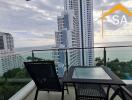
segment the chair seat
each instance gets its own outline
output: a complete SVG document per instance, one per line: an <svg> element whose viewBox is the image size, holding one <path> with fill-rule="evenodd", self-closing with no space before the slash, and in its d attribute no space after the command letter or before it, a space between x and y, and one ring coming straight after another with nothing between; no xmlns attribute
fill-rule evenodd
<svg viewBox="0 0 132 100"><path fill-rule="evenodd" d="M88 99L87 100L91 99L89 100L94 100L91 98L106 98L106 94L104 90L101 85L96 85L82 84L77 84L76 87L77 91L76 89L77 97L81 98L79 99L82 100L83 100L84 97L86 99L85 100L87 99L86 98L90 98ZM98 99L93 99L96 100Z"/></svg>

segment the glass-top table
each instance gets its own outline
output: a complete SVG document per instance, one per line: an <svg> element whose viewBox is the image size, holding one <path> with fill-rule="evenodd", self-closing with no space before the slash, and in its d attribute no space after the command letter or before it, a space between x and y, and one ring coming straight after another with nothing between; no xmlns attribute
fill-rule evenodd
<svg viewBox="0 0 132 100"><path fill-rule="evenodd" d="M107 98L108 96L111 85L124 86L126 85L122 80L111 71L108 67L104 66L99 67L95 66L96 67L82 66L72 66L68 69L69 70L65 72L63 79L63 90L64 88L65 84L70 83L74 84L78 83L89 84L98 84L108 86L107 93ZM62 100L63 100L64 95L64 91L63 91L62 96Z"/></svg>
<svg viewBox="0 0 132 100"><path fill-rule="evenodd" d="M73 73L72 78L79 79L99 79L110 80L111 78L104 70L102 67L99 67L95 68L75 68Z"/></svg>
<svg viewBox="0 0 132 100"><path fill-rule="evenodd" d="M63 78L63 83L83 83L94 84L98 84L113 85L125 85L125 83L116 75L107 67L105 66L100 67L94 66L96 67L80 66L71 66L68 71L68 72L66 71Z"/></svg>

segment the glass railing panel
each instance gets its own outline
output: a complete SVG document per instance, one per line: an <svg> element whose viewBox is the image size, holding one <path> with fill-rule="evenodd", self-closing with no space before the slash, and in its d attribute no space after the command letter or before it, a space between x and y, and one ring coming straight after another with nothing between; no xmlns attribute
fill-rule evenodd
<svg viewBox="0 0 132 100"><path fill-rule="evenodd" d="M84 66L95 66L97 63L98 66L103 64L103 62L102 59L103 60L103 48L85 48L83 49L78 49L79 55L79 62L78 60L79 65ZM97 62L102 60L102 64L101 62Z"/></svg>
<svg viewBox="0 0 132 100"><path fill-rule="evenodd" d="M46 60L54 60L54 51L52 50L48 50L46 51L34 51L34 60L41 60L39 61L43 60L41 61Z"/></svg>
<svg viewBox="0 0 132 100"><path fill-rule="evenodd" d="M67 53L66 50L54 50L54 56L53 54L55 63L57 75L60 77L63 77L64 73L66 70L66 68L68 64L66 66L66 55L68 55L68 51Z"/></svg>
<svg viewBox="0 0 132 100"><path fill-rule="evenodd" d="M55 61L56 71L58 75L58 76L62 77L64 73L64 72L66 69L66 50L59 50L55 49L57 50L47 50L35 51L33 52L34 56L33 60L36 61L47 61L49 60L52 61L50 60Z"/></svg>
<svg viewBox="0 0 132 100"><path fill-rule="evenodd" d="M105 49L107 50L107 66L117 75L121 78L121 79L132 80L132 54L131 50L132 52L132 47L121 47L119 48L109 48Z"/></svg>
<svg viewBox="0 0 132 100"><path fill-rule="evenodd" d="M94 48L94 63L97 67L98 66L104 65L104 48Z"/></svg>
<svg viewBox="0 0 132 100"><path fill-rule="evenodd" d="M83 61L85 67L86 66L93 66L93 62L94 58L93 53L94 53L94 49L92 47L91 49L87 48L88 49L83 49L83 51L81 51L85 53L84 54L82 53L82 58L83 56L82 62L84 58L84 63Z"/></svg>
<svg viewBox="0 0 132 100"><path fill-rule="evenodd" d="M29 61L29 57L31 57L31 52L25 52L23 53L18 53L2 55L0 57L0 100L7 100L18 91L29 82L31 81L31 80L24 66L24 63L22 62Z"/></svg>
<svg viewBox="0 0 132 100"><path fill-rule="evenodd" d="M72 66L80 66L81 64L82 59L81 58L81 49L80 49L72 48L74 49L69 49L68 52L68 68L70 68Z"/></svg>

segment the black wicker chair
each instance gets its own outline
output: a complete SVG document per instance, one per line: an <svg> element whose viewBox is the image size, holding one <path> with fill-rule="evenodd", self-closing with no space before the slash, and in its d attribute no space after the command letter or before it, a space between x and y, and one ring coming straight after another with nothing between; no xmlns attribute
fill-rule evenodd
<svg viewBox="0 0 132 100"><path fill-rule="evenodd" d="M112 95L110 100L114 100L114 99L117 95L121 97L122 99L123 100L132 100L132 85L126 85L128 86L123 87L125 86L117 87L113 87L113 88L115 91L113 95Z"/></svg>
<svg viewBox="0 0 132 100"><path fill-rule="evenodd" d="M48 91L49 94L49 91L55 91L64 93L63 92L63 84L60 78L60 81L59 79L56 72L54 61L38 61L36 62L24 62L26 68L29 74L35 83L37 88L34 100L37 100L38 92L39 91ZM69 93L68 91L68 87L66 86L67 93Z"/></svg>
<svg viewBox="0 0 132 100"><path fill-rule="evenodd" d="M76 99L77 100L107 100L107 96L104 90L101 85L86 84L75 84Z"/></svg>

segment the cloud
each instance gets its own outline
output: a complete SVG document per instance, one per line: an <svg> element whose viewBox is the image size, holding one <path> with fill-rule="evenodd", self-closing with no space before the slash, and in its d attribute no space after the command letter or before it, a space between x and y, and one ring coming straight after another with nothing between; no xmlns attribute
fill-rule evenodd
<svg viewBox="0 0 132 100"><path fill-rule="evenodd" d="M61 13L60 10L64 9L63 8L63 2L60 2L61 0L33 0L29 2L27 2L24 0L1 0L0 3L0 23L1 21L0 27L0 31L4 32L8 32L12 34L14 38L15 45L16 47L19 46L19 47L24 45L26 46L29 44L34 44L36 47L38 44L37 40L40 42L42 42L41 45L46 45L53 43L54 45L54 32L57 28L57 15ZM18 44L20 41L20 40L23 41L23 45L21 41L20 45ZM32 41L36 41L36 43L34 42ZM60 3L58 3L59 1ZM24 42L25 41L27 42Z"/></svg>

